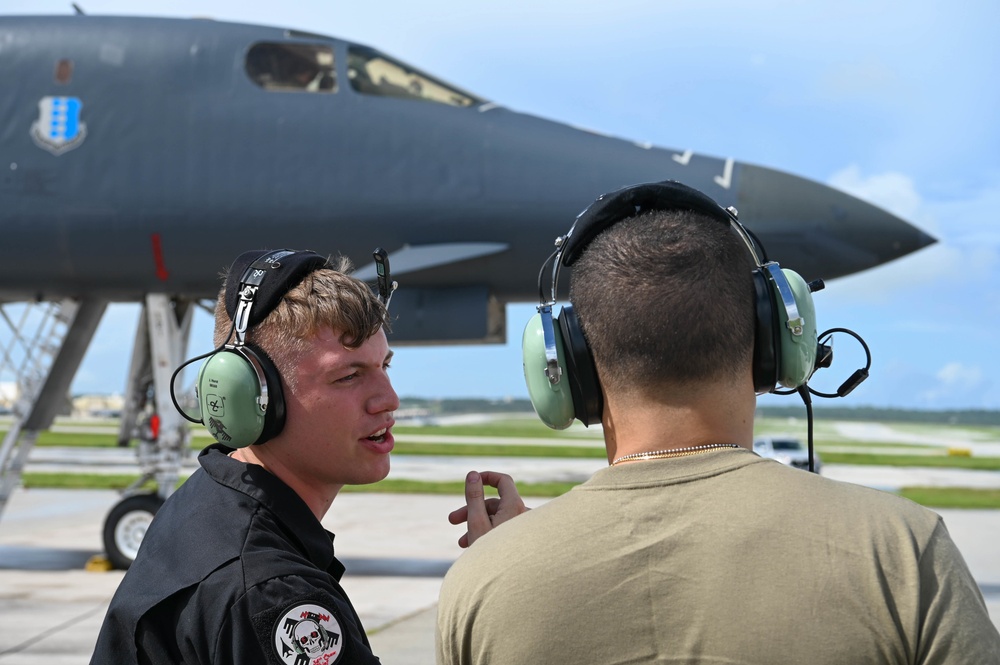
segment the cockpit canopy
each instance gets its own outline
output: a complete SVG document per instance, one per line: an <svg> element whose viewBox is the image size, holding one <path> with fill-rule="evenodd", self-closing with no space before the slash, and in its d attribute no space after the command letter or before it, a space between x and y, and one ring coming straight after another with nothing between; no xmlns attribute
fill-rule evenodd
<svg viewBox="0 0 1000 665"><path fill-rule="evenodd" d="M258 42L247 51L245 70L250 79L264 90L290 92L335 93L338 89L333 46L325 43ZM351 88L360 94L426 101L461 107L478 106L486 101L424 73L419 70L369 47L357 45L348 45L347 77Z"/></svg>

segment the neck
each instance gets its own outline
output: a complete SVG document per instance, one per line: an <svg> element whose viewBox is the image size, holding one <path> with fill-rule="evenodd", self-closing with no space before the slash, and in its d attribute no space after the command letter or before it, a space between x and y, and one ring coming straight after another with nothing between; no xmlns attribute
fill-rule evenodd
<svg viewBox="0 0 1000 665"><path fill-rule="evenodd" d="M302 474L295 473L289 462L282 456L280 447L264 444L260 446L251 446L239 449L230 454L233 458L246 463L259 465L290 487L305 503L318 520L322 521L343 485L331 486L314 486L302 480Z"/></svg>
<svg viewBox="0 0 1000 665"><path fill-rule="evenodd" d="M654 400L631 391L627 394L606 393L603 421L605 440L609 462L627 455L716 444L731 443L752 450L753 422L756 400L752 387L739 382L727 381L696 387L665 391Z"/></svg>

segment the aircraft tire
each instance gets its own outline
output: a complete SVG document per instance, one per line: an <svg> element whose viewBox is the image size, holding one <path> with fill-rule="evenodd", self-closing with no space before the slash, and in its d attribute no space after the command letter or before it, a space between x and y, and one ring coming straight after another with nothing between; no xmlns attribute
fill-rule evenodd
<svg viewBox="0 0 1000 665"><path fill-rule="evenodd" d="M145 532L164 500L156 494L137 494L125 498L115 505L109 513L104 525L103 538L106 555L114 568L123 570L128 569L135 557Z"/></svg>

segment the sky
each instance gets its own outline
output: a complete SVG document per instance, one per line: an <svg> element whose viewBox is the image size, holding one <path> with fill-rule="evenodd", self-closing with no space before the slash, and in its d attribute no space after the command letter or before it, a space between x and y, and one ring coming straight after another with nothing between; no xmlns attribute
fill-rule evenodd
<svg viewBox="0 0 1000 665"><path fill-rule="evenodd" d="M872 350L871 378L846 399L823 404L930 409L1000 409L1000 227L995 218L1000 206L1000 45L994 30L1000 23L1000 4L993 0L754 0L619 0L615 3L580 0L508 0L502 3L457 2L453 0L342 2L330 0L287 3L219 0L77 1L88 14L202 17L302 29L370 45L438 77L509 108L628 139L766 166L825 183L885 208L940 239L936 245L886 265L831 282L815 298L819 328L848 327L862 335ZM521 332L534 306L508 305L508 344L397 349L390 372L399 395L416 397L526 397L520 351ZM111 306L73 384L73 393L122 391L139 308L129 305ZM819 372L810 385L830 391L865 362L859 346L838 335L833 368ZM60 0L0 1L0 14L68 14L72 6ZM210 349L210 320L201 314L195 318L190 355ZM777 405L794 398L765 397L760 404Z"/></svg>

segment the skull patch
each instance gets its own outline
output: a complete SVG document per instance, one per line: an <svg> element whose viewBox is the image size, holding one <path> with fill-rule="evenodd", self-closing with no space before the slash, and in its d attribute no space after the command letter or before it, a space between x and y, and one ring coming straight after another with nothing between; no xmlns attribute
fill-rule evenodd
<svg viewBox="0 0 1000 665"><path fill-rule="evenodd" d="M311 603L303 603L292 608L279 617L274 628L274 648L280 661L289 665L303 665L315 663L329 665L337 661L342 651L343 632L333 612L321 606Z"/></svg>

